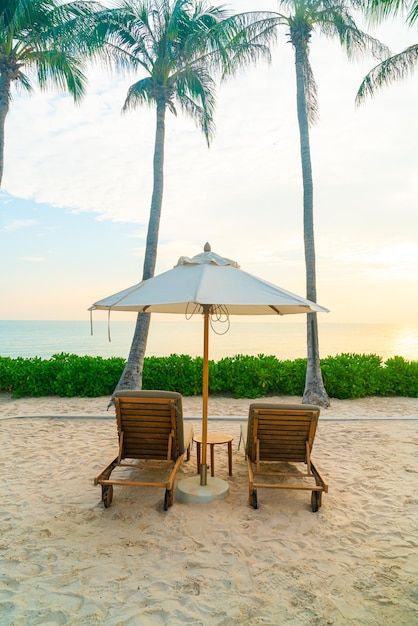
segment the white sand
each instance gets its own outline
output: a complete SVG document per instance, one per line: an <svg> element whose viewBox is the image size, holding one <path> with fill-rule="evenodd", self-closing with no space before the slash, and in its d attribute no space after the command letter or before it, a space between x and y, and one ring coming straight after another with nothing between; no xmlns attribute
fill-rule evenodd
<svg viewBox="0 0 418 626"><path fill-rule="evenodd" d="M259 490L259 510L253 510L248 504L248 482L243 450L238 450L239 420L210 420L210 431L233 434L233 477L228 477L226 446L215 449L215 475L228 481L230 489L228 498L207 504L182 504L177 502L165 513L162 507L164 489L115 488L112 506L105 510L100 501L100 487L93 486L93 476L116 456L117 442L113 408L106 414L107 398L89 399L48 398L13 400L3 394L0 404L1 430L0 585L0 626L19 626L71 624L75 626L222 625L265 625L414 626L418 621L418 421L401 418L418 417L418 399L398 398L333 401L331 408L322 412L312 456L331 485L318 514L310 511L310 492ZM250 400L210 399L209 415L246 417ZM185 416L194 416L195 432L199 432L200 398L184 398ZM196 474L195 448L190 463L183 464L178 479ZM104 416L111 419L63 419L67 416ZM295 401L299 398L267 399L271 401ZM30 416L62 416L57 419Z"/></svg>

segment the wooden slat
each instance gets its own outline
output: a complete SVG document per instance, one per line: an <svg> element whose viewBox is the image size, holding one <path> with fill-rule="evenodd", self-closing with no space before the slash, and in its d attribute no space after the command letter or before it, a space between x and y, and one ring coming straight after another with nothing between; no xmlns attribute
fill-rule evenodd
<svg viewBox="0 0 418 626"><path fill-rule="evenodd" d="M116 401L118 427L119 435L124 432L124 441L122 457L152 459L161 459L166 458L170 455L169 444L170 433L174 432L174 448L171 453L178 457L178 443L176 434L175 405L174 399L158 397L118 397Z"/></svg>
<svg viewBox="0 0 418 626"><path fill-rule="evenodd" d="M300 484L298 485L292 484L288 484L282 483L284 484L262 483L254 482L254 488L262 488L285 489L294 489L298 490L319 491L325 491L321 486L309 485L304 485Z"/></svg>
<svg viewBox="0 0 418 626"><path fill-rule="evenodd" d="M137 396L133 397L123 396L115 396L116 414L120 452L118 457L95 477L95 484L108 485L155 487L164 487L172 493L175 477L186 453L188 459L190 455L190 447L193 435L193 427L186 428L187 437L184 442L185 450L181 455L177 429L177 411L179 411L179 398L159 396ZM144 462L156 460L168 461L167 469L168 477L166 482L157 481L153 482L118 478L113 480L109 474L117 467L127 466L123 459L145 460ZM137 467L137 471L141 471L141 467ZM180 411L178 415L182 418Z"/></svg>
<svg viewBox="0 0 418 626"><path fill-rule="evenodd" d="M323 477L310 461L310 454L315 436L319 414L319 409L306 409L301 405L293 407L285 406L262 406L252 405L250 409L247 451L247 458L250 492L250 504L252 500L252 488L297 489L322 492L328 490L328 486ZM296 463L303 463L307 471L294 474L281 472L278 464L277 471L268 471L266 476L277 477L288 477L290 482L276 484L272 482L256 482L256 476L263 474L263 467L272 470L276 464L281 462ZM252 472L254 462L256 471Z"/></svg>
<svg viewBox="0 0 418 626"><path fill-rule="evenodd" d="M149 424L140 424L134 425L132 424L128 425L124 424L122 429L125 433L129 433L130 436L139 438L140 437L154 436L167 439L171 430L171 424L168 424L163 427L154 428Z"/></svg>

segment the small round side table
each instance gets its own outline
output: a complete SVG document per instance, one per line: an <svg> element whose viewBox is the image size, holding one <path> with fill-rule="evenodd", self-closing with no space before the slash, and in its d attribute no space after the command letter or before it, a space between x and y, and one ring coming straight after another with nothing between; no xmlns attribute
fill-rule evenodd
<svg viewBox="0 0 418 626"><path fill-rule="evenodd" d="M210 445L210 452L211 476L214 477L214 445L227 444L228 448L228 465L229 475L232 476L232 445L233 437L226 434L217 434L213 433L207 435L207 445ZM192 440L196 443L197 461L197 473L200 473L200 463L201 455L202 435L195 435Z"/></svg>

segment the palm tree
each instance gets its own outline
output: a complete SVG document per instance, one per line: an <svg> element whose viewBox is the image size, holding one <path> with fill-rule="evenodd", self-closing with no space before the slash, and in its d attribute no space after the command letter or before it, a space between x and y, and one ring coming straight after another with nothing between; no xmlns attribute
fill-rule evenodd
<svg viewBox="0 0 418 626"><path fill-rule="evenodd" d="M356 103L361 105L368 96L373 96L377 90L388 85L397 80L403 79L412 73L418 63L418 44L413 44L399 53L389 57L376 66L366 75L361 84L356 97ZM402 2L399 0L391 0L384 2L373 0L368 4L366 4L365 12L370 18L371 22L377 23L390 16L407 11L406 22L411 26L415 24L418 19L418 2Z"/></svg>
<svg viewBox="0 0 418 626"><path fill-rule="evenodd" d="M86 79L82 71L80 55L87 52L89 40L82 26L88 16L100 5L82 1L63 4L52 0L0 0L0 187L2 181L4 165L4 140L5 123L11 99L11 91L13 85L29 93L33 91L33 82L36 81L41 89L52 87L67 90L73 97L75 102L79 101L85 91Z"/></svg>
<svg viewBox="0 0 418 626"><path fill-rule="evenodd" d="M313 209L313 186L309 126L315 122L318 116L317 89L309 58L309 53L312 35L315 31L329 38L337 37L349 56L369 52L381 58L386 48L381 43L359 30L349 10L349 4L344 0L279 0L279 5L285 9L286 13L278 13L278 25L284 26L295 54L297 109L300 139L303 185L303 212L307 299L317 302ZM331 404L323 383L320 364L317 317L316 312L307 315L307 337L308 359L303 402L315 404L326 407Z"/></svg>
<svg viewBox="0 0 418 626"><path fill-rule="evenodd" d="M177 116L177 107L194 120L202 131L209 146L214 130L215 80L216 71L231 74L241 65L260 56L269 57L269 51L264 42L274 37L274 24L269 23L267 13L232 15L223 8L217 8L195 0L122 0L119 6L99 16L98 37L107 40L108 63L116 63L120 69L140 69L144 76L129 87L123 110L128 111L143 105L156 107L156 125L153 164L153 186L142 278L146 280L154 275L157 256L158 238L163 196L165 132L165 120L167 110ZM139 313L127 362L116 389L130 389L141 388L143 366L151 314Z"/></svg>

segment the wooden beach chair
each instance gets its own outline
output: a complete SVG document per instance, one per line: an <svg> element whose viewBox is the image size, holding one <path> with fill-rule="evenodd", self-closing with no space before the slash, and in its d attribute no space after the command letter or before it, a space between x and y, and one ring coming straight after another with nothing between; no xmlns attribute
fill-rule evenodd
<svg viewBox="0 0 418 626"><path fill-rule="evenodd" d="M185 455L188 461L190 457L190 449L193 433L193 426L184 424L182 406L182 397L180 393L163 391L118 391L114 395L119 443L119 455L95 477L94 484L102 486L102 500L105 508L109 507L113 500L113 485L165 488L164 511L174 503L174 481ZM133 468L140 472L142 468L148 475L154 471L152 466L155 461L165 461L162 468L160 462L155 469L161 477L161 469L165 469L169 475L165 481L142 480L130 477L133 472L129 472L127 477L112 478L111 473L118 468Z"/></svg>
<svg viewBox="0 0 418 626"><path fill-rule="evenodd" d="M258 508L257 489L262 488L311 490L312 511L317 512L322 503L322 493L328 491L327 483L312 461L311 453L321 408L312 405L252 403L249 408L248 423L241 428L241 437L244 443L249 477L249 503L256 509ZM306 470L288 473L281 471L285 463L302 463L306 465Z"/></svg>

